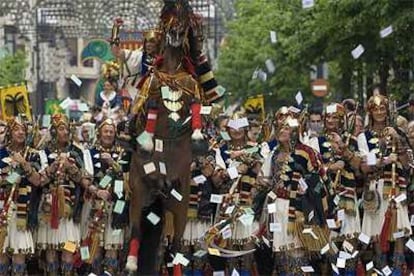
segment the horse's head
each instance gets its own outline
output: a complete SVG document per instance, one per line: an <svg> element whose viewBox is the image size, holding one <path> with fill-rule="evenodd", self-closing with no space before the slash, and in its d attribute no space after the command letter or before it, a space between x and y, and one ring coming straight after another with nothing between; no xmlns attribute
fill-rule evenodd
<svg viewBox="0 0 414 276"><path fill-rule="evenodd" d="M184 26L180 25L174 26L169 29L165 34L165 44L166 46L170 46L176 48L181 47L183 44L185 39L186 33Z"/></svg>
<svg viewBox="0 0 414 276"><path fill-rule="evenodd" d="M176 48L182 47L186 54L191 54L191 47L193 47L195 35L201 29L200 18L194 14L192 8L187 0L179 0L173 1L169 0L165 0L161 15L160 28L164 34L164 46Z"/></svg>

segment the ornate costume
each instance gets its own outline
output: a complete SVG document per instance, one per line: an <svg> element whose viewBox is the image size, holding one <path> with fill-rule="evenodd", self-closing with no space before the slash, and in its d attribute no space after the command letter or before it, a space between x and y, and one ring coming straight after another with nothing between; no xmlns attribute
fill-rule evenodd
<svg viewBox="0 0 414 276"><path fill-rule="evenodd" d="M368 235L378 242L377 257L380 257L379 249L382 253L381 258L377 260L377 265L382 266L387 263L386 255L390 250L390 243L395 241L394 254L394 269L400 269L405 262L401 248L402 239L393 235L397 232L401 231L402 237L411 235L412 232L406 204L407 192L407 179L403 169L407 164L403 162L407 150L402 146L401 138L393 127L387 126L390 117L388 107L388 98L379 95L371 97L368 102L368 110L370 118L370 124L367 130L358 136L358 145L361 155L365 158L366 170L365 187L363 197L363 202L364 214L362 226L362 232Z"/></svg>
<svg viewBox="0 0 414 276"><path fill-rule="evenodd" d="M32 191L32 185L28 180L27 176L35 170L34 168L39 168L39 157L36 150L28 148L25 159L32 165L32 170L28 172L23 171L21 167L13 167L10 156L14 153L10 148L6 147L0 150L0 167L1 173L0 204L2 208L1 218L2 222L0 238L2 243L2 252L10 252L14 254L20 253L25 254L34 254L34 245L31 231L35 226L36 221L29 217L30 212L29 210Z"/></svg>
<svg viewBox="0 0 414 276"><path fill-rule="evenodd" d="M8 263L3 263L7 258L6 254L12 254L13 270L14 275L24 275L26 268L25 259L25 255L33 254L35 250L32 231L36 225L36 210L33 209L36 204L32 197L40 178L37 172L39 168L39 157L36 150L30 148L32 135L27 133L27 125L23 122L20 117L12 119L7 123L6 138L6 147L0 149L0 246L1 263L0 264L0 273L6 275L8 272Z"/></svg>
<svg viewBox="0 0 414 276"><path fill-rule="evenodd" d="M335 203L337 207L337 211L344 212L344 215L337 215L337 220L340 224L339 234L348 238L357 237L355 236L361 232L359 211L357 204L357 200L355 170L355 164L351 162L357 157L354 153L358 151L357 141L352 137L345 136L342 130L345 126L345 110L342 105L334 103L328 106L324 117L332 116L339 120L338 125L335 129L328 130L321 136L312 138L308 143L320 154L327 169L328 176L331 178L334 191L337 196ZM336 170L331 170L329 166L339 161L344 162L344 168ZM340 141L335 141L335 137L332 133L334 132L342 142L341 134L345 138L341 149L339 146L333 147L332 143L337 143ZM358 162L356 166L360 166ZM350 133L345 134L350 135Z"/></svg>
<svg viewBox="0 0 414 276"><path fill-rule="evenodd" d="M95 146L86 152L85 165L85 169L92 178L92 182L86 191L85 200L82 212L82 245L88 247L90 257L86 260L93 264L93 271L99 271L100 261L97 252L98 246L107 250L115 251L122 249L124 242L124 231L128 222L129 202L128 173L129 169L127 155L122 147L114 143L110 146L104 146L98 142ZM117 258L107 257L104 262L105 269L114 273L118 270L118 263ZM99 125L99 131L105 126L111 126L115 131L115 124L110 118ZM107 191L111 195L107 200L98 197L98 192L103 190ZM106 154L112 161L111 165L105 157Z"/></svg>

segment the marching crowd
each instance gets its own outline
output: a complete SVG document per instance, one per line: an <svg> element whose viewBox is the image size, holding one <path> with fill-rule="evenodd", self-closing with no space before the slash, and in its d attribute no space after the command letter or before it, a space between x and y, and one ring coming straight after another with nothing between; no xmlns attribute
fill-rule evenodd
<svg viewBox="0 0 414 276"><path fill-rule="evenodd" d="M370 97L366 107L366 127L356 105L333 103L326 106L323 111L312 108L281 107L272 118L262 122L258 116L237 111L230 115L217 113L204 122L205 136L209 143L209 151L193 159L187 222L181 251L191 261L186 270L201 273L237 270L240 274L256 272L260 275L299 275L307 273L349 275L363 275L376 272L386 275L408 275L414 266L412 232L414 209L413 167L414 123L394 114L387 97L378 94ZM76 267L79 274L89 272L118 274L122 269L124 244L128 238L128 212L131 189L128 182L131 148L128 144L125 123L103 118L100 122L90 118L75 126L62 113L51 116L50 126L42 128L19 116L2 125L0 159L1 181L0 275L25 275L27 259L35 257L43 270L49 274L73 274ZM168 271L169 258L158 264ZM164 234L170 233L165 225Z"/></svg>
<svg viewBox="0 0 414 276"><path fill-rule="evenodd" d="M25 275L29 274L68 275L121 275L126 270L136 270L137 256L126 255L127 251L138 251L138 241L131 233L134 188L130 177L144 171L150 175L156 167L133 168L134 154L142 150L163 154L163 141L155 132L161 128L165 132L172 130L177 132L166 144L187 130L193 132L184 138L187 151L191 151L188 143L203 140L205 148L199 147L190 164L184 164L178 168L189 168L192 176L181 193L189 192L186 226L178 249L170 250L172 237L177 234L178 223L171 221L171 214L160 209L157 201L141 216L144 226L142 244L159 230L166 241L161 247L165 254L156 260L160 275L169 275L176 266L183 266L185 275L410 275L414 270L414 244L412 228L414 224L414 121L409 122L397 113L394 102L380 93L373 93L363 108L352 100L328 104L323 107L285 106L265 118L233 106L225 110L212 102L222 96L202 50L202 28L187 1L165 1L159 29L145 33L143 49L133 51L121 49L119 35L122 20L115 21L110 42L115 60L103 65L104 83L103 91L96 95L96 112L84 113L79 122L72 122L63 114L44 115L40 121L19 115L0 124L0 275ZM181 205L182 195L158 177L160 201L175 198ZM144 118L145 129L136 134L136 122ZM168 175L159 165L159 174ZM175 157L179 161L190 154ZM131 258L136 262L128 267ZM148 252L140 248L140 255Z"/></svg>

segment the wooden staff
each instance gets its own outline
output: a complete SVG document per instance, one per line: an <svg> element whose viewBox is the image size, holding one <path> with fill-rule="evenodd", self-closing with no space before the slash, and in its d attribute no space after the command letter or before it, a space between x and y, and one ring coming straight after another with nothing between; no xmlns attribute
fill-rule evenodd
<svg viewBox="0 0 414 276"><path fill-rule="evenodd" d="M89 259L85 262L91 264L95 257L100 244L100 234L104 232L104 225L102 222L102 220L105 216L106 205L107 201L102 199L96 212L93 220L96 226L88 227L88 231L87 238L82 242L82 246L90 246ZM115 160L113 165L117 165L123 154L121 150L116 161ZM107 184L109 185L104 190L109 191L111 187L111 184Z"/></svg>
<svg viewBox="0 0 414 276"><path fill-rule="evenodd" d="M349 135L346 138L344 148L346 148L349 146L351 135L352 137L352 131L354 128L356 120L357 112L359 104L358 101L355 108L355 109L350 118L350 122L348 125L348 130L345 132ZM336 173L335 179L333 184L333 188L336 189L337 186L340 179L341 174L342 170L340 169L338 169Z"/></svg>
<svg viewBox="0 0 414 276"><path fill-rule="evenodd" d="M382 229L380 235L380 243L381 249L383 253L389 252L390 248L390 244L389 239L392 229L393 214L392 210L394 207L393 199L396 193L396 160L393 160L391 166L391 182L392 186L391 188L391 192L389 196L389 205L387 210L385 214L385 217ZM390 103L391 126L396 126L396 119L397 115L396 110L396 105L395 101L391 102ZM396 152L396 144L395 137L390 137L392 145L392 149L391 154L395 156Z"/></svg>

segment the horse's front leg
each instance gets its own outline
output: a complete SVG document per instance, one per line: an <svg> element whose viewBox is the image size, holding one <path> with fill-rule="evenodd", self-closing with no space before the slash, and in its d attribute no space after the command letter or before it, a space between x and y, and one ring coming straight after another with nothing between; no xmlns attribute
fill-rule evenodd
<svg viewBox="0 0 414 276"><path fill-rule="evenodd" d="M128 272L133 273L137 271L138 265L138 254L140 246L141 240L141 221L143 204L145 192L145 187L141 177L139 174L137 157L133 156L131 161L130 178L129 177L131 191L130 210L130 218L131 238L129 244L129 251L125 268Z"/></svg>
<svg viewBox="0 0 414 276"><path fill-rule="evenodd" d="M176 190L182 195L182 199L179 203L174 197L170 200L168 208L173 214L174 232L174 236L172 245L172 249L173 255L180 251L182 239L185 229L187 221L187 214L189 201L190 187L190 174L180 178L179 184ZM182 275L181 269L181 265L177 264L179 265L174 265L174 269L173 276Z"/></svg>

